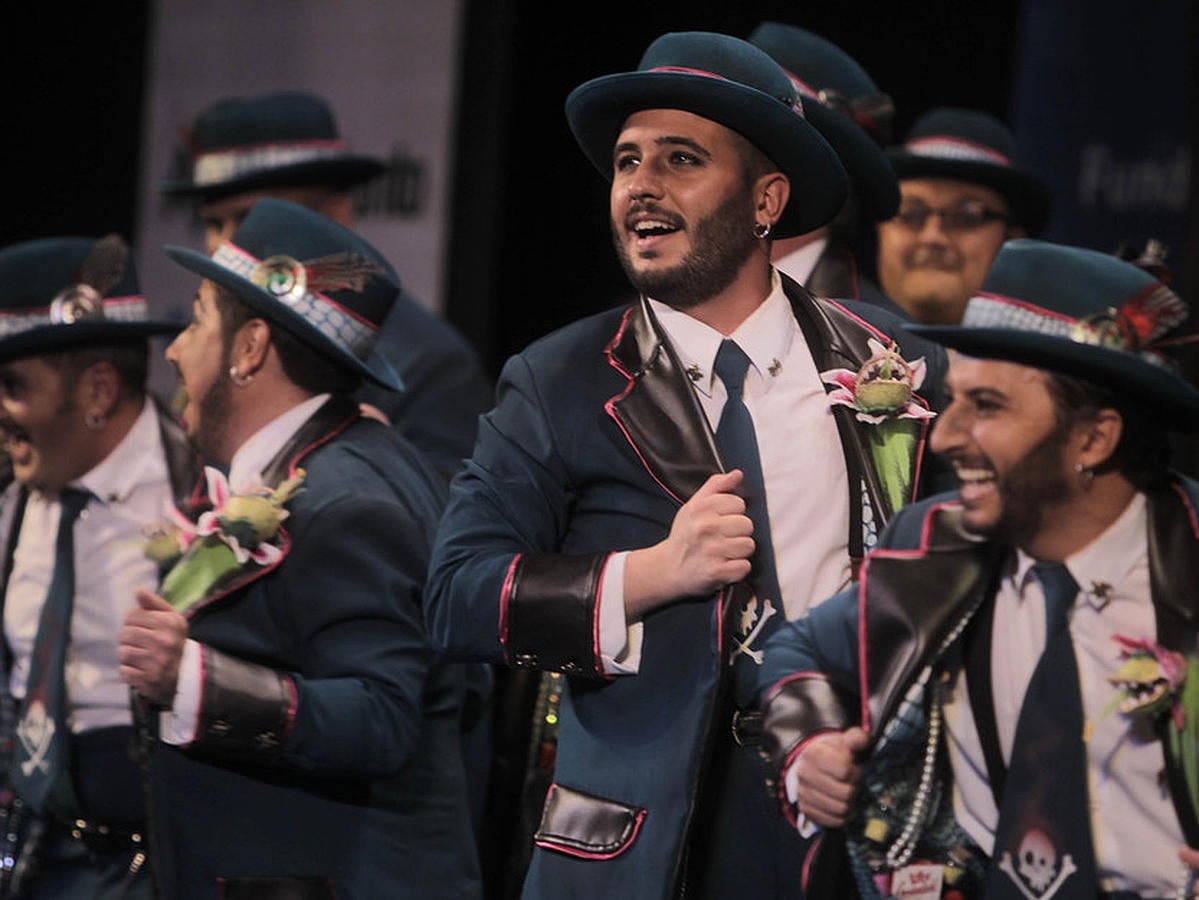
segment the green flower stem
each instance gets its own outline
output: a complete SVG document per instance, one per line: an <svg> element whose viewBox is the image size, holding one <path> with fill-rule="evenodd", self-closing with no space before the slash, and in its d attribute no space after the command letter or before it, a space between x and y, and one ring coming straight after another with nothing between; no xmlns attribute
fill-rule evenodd
<svg viewBox="0 0 1199 900"><path fill-rule="evenodd" d="M870 450L885 496L892 512L904 506L911 498L914 454L917 442L918 423L913 420L893 418L866 428Z"/></svg>
<svg viewBox="0 0 1199 900"><path fill-rule="evenodd" d="M160 593L177 611L183 612L202 599L211 588L229 574L241 568L232 549L217 537L210 535L196 540L163 580Z"/></svg>

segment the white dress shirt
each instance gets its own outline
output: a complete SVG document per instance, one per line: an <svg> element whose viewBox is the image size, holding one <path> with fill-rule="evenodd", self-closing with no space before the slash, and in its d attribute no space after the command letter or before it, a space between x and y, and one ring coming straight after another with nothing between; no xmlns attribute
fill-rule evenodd
<svg viewBox="0 0 1199 900"><path fill-rule="evenodd" d="M157 415L152 402L146 401L131 430L103 461L71 485L95 494L74 526L76 586L65 672L71 730L76 733L95 728L131 724L129 688L118 676L117 633L134 604L137 588L154 589L158 582L157 565L144 556L145 524L162 520L172 494ZM25 696L32 650L53 570L60 506L57 496L30 491L16 545L4 606L4 628L12 659L9 687L15 699Z"/></svg>
<svg viewBox="0 0 1199 900"><path fill-rule="evenodd" d="M1064 561L1081 589L1072 609L1069 625L1078 663L1085 718L1095 727L1087 744L1090 814L1100 883L1103 890L1133 890L1144 896L1172 896L1181 870L1176 853L1184 838L1167 789L1158 777L1164 766L1163 750L1152 734L1115 710L1106 711L1116 689L1106 679L1120 667L1121 653L1114 636L1156 639L1155 617L1150 594L1145 497L1139 493L1120 517L1099 538ZM992 687L1000 747L1005 760L1010 758L1016 724L1025 691L1045 644L1044 598L1038 581L1029 571L1034 561L1021 551L1003 578L995 602L992 653ZM992 850L998 813L987 779L986 767L962 673L957 679L944 710L949 752L955 780L955 813L962 826L986 853Z"/></svg>
<svg viewBox="0 0 1199 900"><path fill-rule="evenodd" d="M848 535L848 476L840 439L827 394L776 272L770 294L763 304L730 335L752 361L743 389L743 400L753 419L767 491L768 511L779 579L787 618L803 616L810 606L836 593L849 582ZM698 373L692 385L713 429L717 426L727 393L712 369L723 335L686 313L650 299L650 305L685 370ZM623 592L624 552L610 559L601 584L600 615L600 647L609 674L632 674L638 670L641 648L641 623L626 623Z"/></svg>
<svg viewBox="0 0 1199 900"><path fill-rule="evenodd" d="M298 431L327 400L329 394L319 394L300 403L262 427L243 443L230 462L228 481L231 493L243 492L261 485L264 470ZM175 744L189 744L194 738L198 724L202 686L201 652L198 642L189 639L186 643L181 661L176 695L171 709L162 713L160 720L160 737L165 742Z"/></svg>

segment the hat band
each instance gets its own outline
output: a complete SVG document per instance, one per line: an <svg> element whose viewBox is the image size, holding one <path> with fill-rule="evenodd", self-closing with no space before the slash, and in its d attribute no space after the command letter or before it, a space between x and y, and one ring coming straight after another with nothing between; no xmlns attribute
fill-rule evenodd
<svg viewBox="0 0 1199 900"><path fill-rule="evenodd" d="M378 328L372 323L361 318L326 296L310 291L295 291L285 294L276 294L258 286L254 280L255 273L261 269L263 262L230 242L219 247L212 257L213 262L228 270L303 318L331 342L361 359L365 360L371 351L377 338Z"/></svg>
<svg viewBox="0 0 1199 900"><path fill-rule="evenodd" d="M727 82L740 84L762 93L766 92L711 71L680 66L658 66L643 71L651 73L668 73L685 74L711 78ZM793 98L774 97L784 103L803 119L804 115L801 98L798 94Z"/></svg>
<svg viewBox="0 0 1199 900"><path fill-rule="evenodd" d="M949 136L932 136L910 140L905 145L905 150L915 156L974 162L985 162L1009 168L1013 164L1009 158L987 146Z"/></svg>
<svg viewBox="0 0 1199 900"><path fill-rule="evenodd" d="M193 181L197 187L216 185L244 176L287 166L333 159L344 155L346 143L340 140L324 140L299 143L258 145L245 148L229 149L203 153L197 156L194 164Z"/></svg>
<svg viewBox="0 0 1199 900"><path fill-rule="evenodd" d="M134 295L125 297L105 298L100 306L86 315L75 317L64 317L56 305L37 309L0 313L0 338L5 338L44 326L60 326L64 327L85 322L101 321L123 323L134 323L146 321L147 303L142 295Z"/></svg>
<svg viewBox="0 0 1199 900"><path fill-rule="evenodd" d="M1008 296L983 292L971 297L960 325L965 328L1003 329L1055 337L1078 344L1091 345L1138 358L1159 367L1171 368L1170 360L1153 351L1136 349L1120 322L1118 310L1102 310L1083 319L1078 319Z"/></svg>

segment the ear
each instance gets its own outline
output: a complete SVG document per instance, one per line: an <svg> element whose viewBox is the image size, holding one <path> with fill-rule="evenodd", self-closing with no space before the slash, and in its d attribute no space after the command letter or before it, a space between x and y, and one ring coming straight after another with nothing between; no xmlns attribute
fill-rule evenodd
<svg viewBox="0 0 1199 900"><path fill-rule="evenodd" d="M244 323L233 336L230 355L231 365L242 377L251 376L261 369L267 357L272 339L272 327L262 318L253 318Z"/></svg>
<svg viewBox="0 0 1199 900"><path fill-rule="evenodd" d="M764 224L774 225L781 216L789 199L790 187L788 178L779 171L759 177L755 183L754 190L757 221Z"/></svg>
<svg viewBox="0 0 1199 900"><path fill-rule="evenodd" d="M111 416L120 399L122 385L119 373L112 363L107 361L98 361L89 366L82 374L77 383L79 406L87 414L107 418Z"/></svg>
<svg viewBox="0 0 1199 900"><path fill-rule="evenodd" d="M1074 461L1089 470L1101 469L1113 455L1119 443L1123 432L1124 422L1119 412L1111 407L1099 410L1092 420L1080 423L1076 427L1076 457Z"/></svg>

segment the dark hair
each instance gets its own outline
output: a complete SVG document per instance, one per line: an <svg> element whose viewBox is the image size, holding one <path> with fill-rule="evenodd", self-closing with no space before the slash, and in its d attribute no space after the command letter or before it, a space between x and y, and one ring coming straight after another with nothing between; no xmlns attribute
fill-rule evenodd
<svg viewBox="0 0 1199 900"><path fill-rule="evenodd" d="M1169 432L1153 409L1121 393L1086 380L1054 372L1046 372L1046 383L1053 402L1056 422L1063 429L1094 419L1101 409L1113 409L1122 417L1123 425L1120 439L1110 458L1098 467L1099 471L1118 471L1138 490L1147 491L1161 486L1170 479L1169 468L1172 450Z"/></svg>
<svg viewBox="0 0 1199 900"><path fill-rule="evenodd" d="M91 366L103 362L112 365L116 371L123 389L128 396L138 398L144 395L148 375L149 355L148 341L144 338L130 338L108 344L65 350L46 354L44 358L49 364L72 379L77 379Z"/></svg>
<svg viewBox="0 0 1199 900"><path fill-rule="evenodd" d="M298 387L312 394L326 393L349 394L358 389L362 376L349 368L326 357L309 344L271 322L271 341L277 352L285 375ZM232 291L214 283L214 296L221 323L222 348L227 360L235 334L245 323L259 316Z"/></svg>

